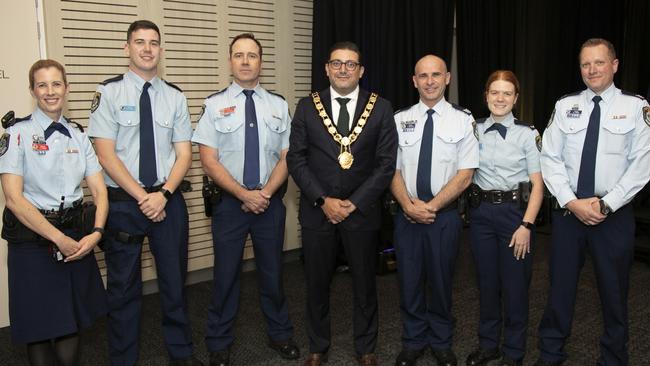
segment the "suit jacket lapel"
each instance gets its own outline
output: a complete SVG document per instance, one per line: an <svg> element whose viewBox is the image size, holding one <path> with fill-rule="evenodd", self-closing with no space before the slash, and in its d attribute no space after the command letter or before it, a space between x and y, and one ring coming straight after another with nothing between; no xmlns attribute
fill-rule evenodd
<svg viewBox="0 0 650 366"><path fill-rule="evenodd" d="M360 88L358 97L354 116L350 131L352 132L352 131L356 126L359 119L362 113L365 109L367 103L369 99L369 92L365 91L365 90Z"/></svg>

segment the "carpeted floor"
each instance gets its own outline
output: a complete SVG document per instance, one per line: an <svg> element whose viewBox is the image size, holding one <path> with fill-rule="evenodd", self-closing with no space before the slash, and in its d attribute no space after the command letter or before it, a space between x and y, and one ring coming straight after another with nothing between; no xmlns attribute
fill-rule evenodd
<svg viewBox="0 0 650 366"><path fill-rule="evenodd" d="M240 313L235 327L236 340L232 348L231 365L263 366L300 365L302 361L284 361L266 346L265 323L258 304L255 271L243 274ZM597 291L591 262L587 261L580 282L572 335L566 347L570 357L566 365L594 365L598 356L598 339L602 330L602 322ZM477 344L478 295L472 258L465 234L457 264L454 288L454 313L457 318L454 349L461 364ZM650 266L635 261L631 276L631 290L629 298L630 320L630 365L650 365ZM333 281L331 304L333 337L328 366L354 365L351 326L351 284L348 274L338 274ZM394 274L377 277L380 303L380 325L377 355L381 365L393 365L400 348L401 323L399 317L397 280ZM531 365L537 357L537 327L545 304L548 284L547 273L548 235L540 234L534 258L534 272L530 295L530 321L527 355L524 364ZM139 365L167 365L167 358L160 329L160 311L158 295L149 295L144 298L140 359ZM304 355L308 351L304 320L304 279L300 262L296 261L285 265L285 286L291 318L295 328L295 339ZM188 287L188 297L197 355L207 362L208 355L203 342L210 291L210 283L201 283ZM107 366L105 321L101 321L83 333L82 365ZM0 329L0 366L27 365L24 347L14 347L11 343L8 328ZM417 365L435 365L432 356L428 353Z"/></svg>

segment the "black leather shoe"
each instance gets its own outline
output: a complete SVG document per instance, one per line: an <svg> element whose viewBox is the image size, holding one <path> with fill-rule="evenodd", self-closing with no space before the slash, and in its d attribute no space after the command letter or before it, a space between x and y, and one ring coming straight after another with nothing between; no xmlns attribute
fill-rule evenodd
<svg viewBox="0 0 650 366"><path fill-rule="evenodd" d="M521 360L515 360L510 358L506 356L503 356L499 361L497 365L500 366L521 366L523 365L523 361Z"/></svg>
<svg viewBox="0 0 650 366"><path fill-rule="evenodd" d="M457 359L454 353L450 348L445 350L433 350L433 355L437 362L437 366L457 366Z"/></svg>
<svg viewBox="0 0 650 366"><path fill-rule="evenodd" d="M424 353L426 349L414 350L403 348L397 357L395 362L395 366L415 366L417 362L417 359L421 357Z"/></svg>
<svg viewBox="0 0 650 366"><path fill-rule="evenodd" d="M215 352L210 352L209 359L209 366L229 366L230 364L230 353L229 349L224 350Z"/></svg>
<svg viewBox="0 0 650 366"><path fill-rule="evenodd" d="M269 341L269 347L276 351L282 358L290 360L298 359L300 357L300 353L299 349L292 339L287 341L281 342Z"/></svg>
<svg viewBox="0 0 650 366"><path fill-rule="evenodd" d="M204 366L203 362L200 361L200 360L193 356L187 358L170 360L169 366Z"/></svg>
<svg viewBox="0 0 650 366"><path fill-rule="evenodd" d="M479 366L486 365L487 363L500 357L501 355L498 348L490 349L488 350L479 348L473 352L467 357L466 362L466 366Z"/></svg>
<svg viewBox="0 0 650 366"><path fill-rule="evenodd" d="M544 361L544 360L540 358L535 362L534 366L559 366L563 363L561 362L552 362Z"/></svg>

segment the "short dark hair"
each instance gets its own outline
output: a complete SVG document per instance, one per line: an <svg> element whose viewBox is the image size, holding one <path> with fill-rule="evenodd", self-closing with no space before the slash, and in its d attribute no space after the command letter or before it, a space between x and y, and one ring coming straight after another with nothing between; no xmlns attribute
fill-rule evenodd
<svg viewBox="0 0 650 366"><path fill-rule="evenodd" d="M231 58L234 43L241 39L249 39L255 42L258 47L259 51L259 57L262 58L263 50L261 44L255 37L253 33L243 33L234 37L231 42L229 46L229 55Z"/></svg>
<svg viewBox="0 0 650 366"><path fill-rule="evenodd" d="M357 53L358 57L358 62L362 64L362 55L360 51L358 46L353 42L349 41L342 41L334 44L330 47L328 55L328 60L325 61L327 62L330 60L332 53L337 50L349 50L354 52Z"/></svg>
<svg viewBox="0 0 650 366"><path fill-rule="evenodd" d="M54 60L50 59L42 59L44 60L39 60L34 63L31 67L29 71L29 82L30 90L34 90L35 82L35 74L38 70L42 69L51 68L55 68L61 72L64 84L68 85L66 73L64 66L60 63Z"/></svg>
<svg viewBox="0 0 650 366"><path fill-rule="evenodd" d="M606 47L610 56L612 60L616 60L616 52L614 47L612 43L609 41L605 39L601 38L590 38L583 43L580 49L580 54L584 48L589 47L593 47L597 46L602 45Z"/></svg>
<svg viewBox="0 0 650 366"><path fill-rule="evenodd" d="M137 20L130 24L128 29L127 32L127 41L128 43L131 39L132 33L133 33L138 30L143 29L150 29L154 30L158 34L159 40L160 41L161 40L160 31L157 25L154 23L148 20Z"/></svg>

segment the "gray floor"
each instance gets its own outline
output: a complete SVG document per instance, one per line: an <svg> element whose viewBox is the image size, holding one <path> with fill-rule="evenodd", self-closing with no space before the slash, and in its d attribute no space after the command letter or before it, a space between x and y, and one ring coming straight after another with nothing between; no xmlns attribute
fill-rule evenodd
<svg viewBox="0 0 650 366"><path fill-rule="evenodd" d="M250 272L243 275L240 313L236 325L236 340L232 350L232 365L302 365L298 361L286 362L265 346L264 320L259 309L255 273ZM567 347L570 358L566 365L594 365L598 355L598 339L602 329L602 323L596 286L591 261L585 265L579 288L573 332ZM457 320L454 349L462 362L477 344L476 331L478 315L478 297L472 259L465 235L458 261L454 289L454 313ZM631 290L629 298L630 320L630 365L650 365L650 273L650 266L636 261L632 270ZM354 365L351 329L351 283L348 275L340 274L333 280L331 305L333 341L328 365ZM380 303L380 328L377 354L381 365L392 365L400 349L401 324L399 318L397 281L394 274L377 277ZM540 234L534 260L534 271L530 297L531 310L526 364L532 364L538 356L536 330L546 301L548 236ZM167 360L160 330L160 309L157 295L145 296L141 342L140 365L166 365ZM304 324L304 279L300 262L296 261L285 265L285 284L291 315L295 328L295 339L304 354L308 350ZM202 283L188 287L188 298L194 332L194 340L199 358L207 361L207 352L202 340L205 333L206 311L210 293L210 283ZM101 321L83 333L82 365L107 366L106 349L105 321ZM24 348L11 345L8 328L0 329L0 365L26 365ZM429 352L418 365L435 365Z"/></svg>

